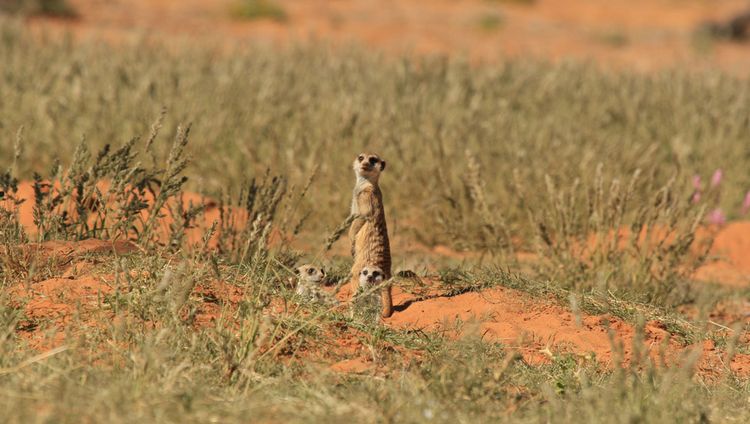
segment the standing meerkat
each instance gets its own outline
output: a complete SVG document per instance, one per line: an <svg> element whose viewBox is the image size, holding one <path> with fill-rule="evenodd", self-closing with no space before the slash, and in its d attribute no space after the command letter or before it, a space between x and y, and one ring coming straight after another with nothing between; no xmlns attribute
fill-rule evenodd
<svg viewBox="0 0 750 424"><path fill-rule="evenodd" d="M376 289L384 282L384 273L378 266L365 266L361 271L358 278L358 288L355 294L355 299L353 303L351 312L353 317L357 317L369 324L375 324L379 322L382 314L382 304L381 293Z"/></svg>
<svg viewBox="0 0 750 424"><path fill-rule="evenodd" d="M351 272L353 288L353 293L357 293L360 273L366 265L381 268L384 282L391 278L391 260L389 240L382 198L382 194L378 184L379 176L386 166L386 162L377 155L373 154L362 153L352 162L356 178L351 209L351 214L355 217L348 232L352 245L352 253L354 260ZM393 311L392 299L390 286L385 286L381 292L382 308L382 317L389 317Z"/></svg>

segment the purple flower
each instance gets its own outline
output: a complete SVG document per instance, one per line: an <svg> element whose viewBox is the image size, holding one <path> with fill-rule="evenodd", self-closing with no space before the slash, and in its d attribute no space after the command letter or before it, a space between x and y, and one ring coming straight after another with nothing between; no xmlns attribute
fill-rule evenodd
<svg viewBox="0 0 750 424"><path fill-rule="evenodd" d="M741 214L746 215L749 211L750 213L750 191L748 191L745 196L742 205Z"/></svg>
<svg viewBox="0 0 750 424"><path fill-rule="evenodd" d="M716 208L708 214L707 219L710 224L721 226L726 223L726 218L724 214L720 208Z"/></svg>
<svg viewBox="0 0 750 424"><path fill-rule="evenodd" d="M700 191L702 183L700 175L696 175L698 174L694 175L692 180L693 186L696 191Z"/></svg>
<svg viewBox="0 0 750 424"><path fill-rule="evenodd" d="M722 169L718 168L714 173L711 179L711 187L714 188L718 187L721 183L723 177L723 173Z"/></svg>
<svg viewBox="0 0 750 424"><path fill-rule="evenodd" d="M692 198L692 202L695 204L699 203L701 199L701 193L699 190L694 192Z"/></svg>

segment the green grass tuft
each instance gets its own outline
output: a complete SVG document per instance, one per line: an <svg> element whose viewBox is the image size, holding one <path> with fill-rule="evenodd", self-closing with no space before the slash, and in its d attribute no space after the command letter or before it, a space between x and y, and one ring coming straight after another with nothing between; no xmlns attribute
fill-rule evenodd
<svg viewBox="0 0 750 424"><path fill-rule="evenodd" d="M76 18L78 14L74 7L65 0L0 0L0 12L30 15L35 15L55 17L66 18Z"/></svg>
<svg viewBox="0 0 750 424"><path fill-rule="evenodd" d="M231 12L234 17L240 19L252 20L261 19L270 19L279 22L284 22L289 18L283 7L273 0L238 0L232 7Z"/></svg>
<svg viewBox="0 0 750 424"><path fill-rule="evenodd" d="M477 24L480 29L488 32L495 31L499 29L503 26L504 22L504 16L497 12L489 12L481 15L477 20Z"/></svg>

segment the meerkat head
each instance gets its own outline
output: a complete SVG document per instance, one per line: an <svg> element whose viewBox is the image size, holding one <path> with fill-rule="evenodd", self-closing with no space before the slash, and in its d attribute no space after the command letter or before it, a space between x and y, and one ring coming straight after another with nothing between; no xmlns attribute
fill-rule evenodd
<svg viewBox="0 0 750 424"><path fill-rule="evenodd" d="M322 283L325 276L325 271L321 268L310 264L306 264L296 268L295 272L301 281L302 280L308 282L317 284Z"/></svg>
<svg viewBox="0 0 750 424"><path fill-rule="evenodd" d="M368 287L374 285L382 283L385 276L381 268L374 266L366 266L360 271L359 280L360 286L364 287Z"/></svg>
<svg viewBox="0 0 750 424"><path fill-rule="evenodd" d="M385 169L387 163L376 154L360 153L353 163L353 168L357 176L372 181L377 181L381 172Z"/></svg>

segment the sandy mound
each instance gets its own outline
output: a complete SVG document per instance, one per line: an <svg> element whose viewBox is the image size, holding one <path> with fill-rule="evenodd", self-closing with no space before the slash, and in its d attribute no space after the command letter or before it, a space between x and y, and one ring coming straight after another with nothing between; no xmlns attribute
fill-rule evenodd
<svg viewBox="0 0 750 424"><path fill-rule="evenodd" d="M545 363L559 353L570 353L584 360L595 360L607 367L615 366L618 357L608 332L621 348L625 362L632 358L637 333L633 326L611 316L576 315L565 308L544 299L533 298L521 292L500 287L448 297L442 296L434 286L425 290L417 297L394 287L395 314L384 322L397 330L419 330L442 333L449 339L477 333L485 340L500 343L521 354L529 364ZM39 350L60 346L69 335L78 336L117 320L112 310L103 306L102 299L117 289L127 291L126 287L116 288L113 275L98 275L86 266L93 261L110 260L113 253L125 254L134 250L131 244L89 240L81 242L54 242L25 246L20 249L36 252L37 260L65 264L52 270L56 274L40 281L15 284L9 291L11 303L24 311L24 320L17 325L17 333ZM394 355L408 361L421 356L420 352L410 351L398 346L388 346L385 353L375 353L367 343L368 335L342 324L325 330L326 337L280 351L281 355L331 367L334 371L352 373L387 372L381 365L377 355ZM218 324L222 305L236 307L243 301L244 289L218 280L199 284L193 291L193 298L198 301L193 323L196 329ZM669 338L667 330L659 322L648 322L643 337L643 349L657 364L662 353L668 364L679 363L680 356L689 349ZM715 374L723 369L727 354L710 343L704 343L698 368L704 374ZM750 375L750 355L736 355L729 366L739 375ZM345 300L350 294L349 287L344 287L338 295Z"/></svg>
<svg viewBox="0 0 750 424"><path fill-rule="evenodd" d="M120 255L129 253L138 250L136 245L128 241L107 241L90 239L75 242L55 241L50 241L42 243L29 244L22 247L23 250L35 255L48 258L71 258L89 255L98 255L115 254Z"/></svg>
<svg viewBox="0 0 750 424"><path fill-rule="evenodd" d="M397 290L394 296L396 313L386 321L387 325L403 330L419 330L442 333L450 337L457 337L476 331L484 340L498 342L520 353L526 361L532 364L548 362L555 352L571 353L586 359L595 359L605 366L611 367L616 359L615 346L620 344L625 362L632 359L636 332L634 327L612 316L602 316L576 315L564 308L507 288L498 287L478 292L471 292L452 297L437 296L420 301ZM659 322L654 321L647 324L644 331L642 348L656 363L662 355L668 363L675 363L686 349L677 342L668 338L668 333ZM718 351L711 345L705 345L699 367L701 371L709 373L720 371L724 353ZM750 355L736 355L730 366L735 372L745 375L750 374ZM610 338L609 331L615 341L614 345Z"/></svg>

